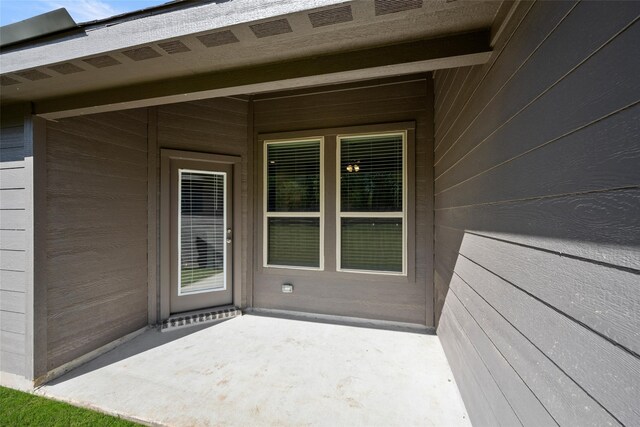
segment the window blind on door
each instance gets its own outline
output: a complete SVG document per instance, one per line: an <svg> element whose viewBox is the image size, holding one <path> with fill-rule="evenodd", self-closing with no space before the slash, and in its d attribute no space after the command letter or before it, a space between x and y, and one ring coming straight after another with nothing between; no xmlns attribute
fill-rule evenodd
<svg viewBox="0 0 640 427"><path fill-rule="evenodd" d="M322 198L321 161L321 140L287 141L274 141L266 143L265 158L265 230L266 234L265 255L266 265L311 268L320 268L322 239L321 234L321 202Z"/></svg>
<svg viewBox="0 0 640 427"><path fill-rule="evenodd" d="M340 253L339 262L340 269L402 273L404 269L405 250L404 246L405 220L405 161L404 154L406 137L404 132L380 135L359 135L339 137L339 164L340 170L338 218L339 248Z"/></svg>
<svg viewBox="0 0 640 427"><path fill-rule="evenodd" d="M226 227L225 198L226 174L219 172L193 171L181 169L179 173L179 279L179 294L182 295L226 288L224 269L226 255L225 234Z"/></svg>

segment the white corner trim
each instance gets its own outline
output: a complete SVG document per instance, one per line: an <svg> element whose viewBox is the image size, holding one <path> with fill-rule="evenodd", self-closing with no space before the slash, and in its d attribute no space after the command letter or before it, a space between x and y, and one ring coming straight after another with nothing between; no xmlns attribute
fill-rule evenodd
<svg viewBox="0 0 640 427"><path fill-rule="evenodd" d="M0 386L15 389L20 391L29 392L33 391L33 382L20 375L4 372L0 371Z"/></svg>

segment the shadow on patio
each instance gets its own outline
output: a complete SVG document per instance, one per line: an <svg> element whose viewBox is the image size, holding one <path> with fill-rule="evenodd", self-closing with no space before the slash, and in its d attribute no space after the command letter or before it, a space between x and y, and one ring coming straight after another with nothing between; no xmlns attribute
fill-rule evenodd
<svg viewBox="0 0 640 427"><path fill-rule="evenodd" d="M39 394L147 422L173 426L238 425L408 425L469 425L465 409L437 336L254 315L246 315L217 324L164 333L151 330L39 389Z"/></svg>

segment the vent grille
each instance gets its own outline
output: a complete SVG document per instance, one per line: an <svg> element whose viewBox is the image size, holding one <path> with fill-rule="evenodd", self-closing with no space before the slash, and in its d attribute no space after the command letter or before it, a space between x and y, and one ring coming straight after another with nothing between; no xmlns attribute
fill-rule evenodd
<svg viewBox="0 0 640 427"><path fill-rule="evenodd" d="M18 84L21 82L19 81L7 76L0 76L0 85L3 86L8 86Z"/></svg>
<svg viewBox="0 0 640 427"><path fill-rule="evenodd" d="M212 33L200 36L197 36L197 38L204 46L209 47L214 47L234 43L239 42L238 38L234 34L231 30L219 31L221 32Z"/></svg>
<svg viewBox="0 0 640 427"><path fill-rule="evenodd" d="M169 54L174 54L191 51L185 44L180 41L177 40L173 41L158 43L159 47Z"/></svg>
<svg viewBox="0 0 640 427"><path fill-rule="evenodd" d="M250 25L251 29L257 38L261 38L273 36L292 32L292 29L289 23L285 18L258 24Z"/></svg>
<svg viewBox="0 0 640 427"><path fill-rule="evenodd" d="M106 55L102 55L97 57L89 58L82 60L86 63L97 68L103 68L121 64L121 62L110 56Z"/></svg>
<svg viewBox="0 0 640 427"><path fill-rule="evenodd" d="M29 80L34 81L50 78L51 76L47 74L37 70L27 70L29 71L16 72L15 74L21 77Z"/></svg>
<svg viewBox="0 0 640 427"><path fill-rule="evenodd" d="M50 66L48 68L56 72L64 75L69 74L85 71L85 70L71 63L65 63L61 64L58 64Z"/></svg>
<svg viewBox="0 0 640 427"><path fill-rule="evenodd" d="M375 0L375 16L395 13L410 10L417 9L421 8L423 4L423 0Z"/></svg>
<svg viewBox="0 0 640 427"><path fill-rule="evenodd" d="M159 57L162 55L150 47L142 47L125 51L122 52L124 55L135 61L139 61L146 60Z"/></svg>
<svg viewBox="0 0 640 427"><path fill-rule="evenodd" d="M314 28L337 24L340 23L349 22L353 20L351 6L346 6L310 13L308 16L312 25Z"/></svg>

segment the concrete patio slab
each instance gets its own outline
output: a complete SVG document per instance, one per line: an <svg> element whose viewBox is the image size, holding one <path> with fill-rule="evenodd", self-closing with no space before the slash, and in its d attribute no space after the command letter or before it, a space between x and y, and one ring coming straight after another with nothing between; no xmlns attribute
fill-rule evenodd
<svg viewBox="0 0 640 427"><path fill-rule="evenodd" d="M159 425L184 426L465 426L470 425L464 406L438 338L430 335L252 315L244 315L218 324L166 333L151 330L39 389L38 394Z"/></svg>

